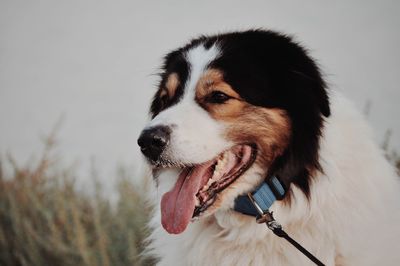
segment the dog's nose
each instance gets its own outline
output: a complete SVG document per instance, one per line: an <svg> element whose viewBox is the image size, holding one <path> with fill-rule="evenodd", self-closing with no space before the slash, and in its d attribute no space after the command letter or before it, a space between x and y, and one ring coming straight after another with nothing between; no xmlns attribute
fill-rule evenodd
<svg viewBox="0 0 400 266"><path fill-rule="evenodd" d="M137 142L140 147L143 154L150 159L154 161L157 161L168 143L170 138L170 128L166 126L158 126L143 130Z"/></svg>

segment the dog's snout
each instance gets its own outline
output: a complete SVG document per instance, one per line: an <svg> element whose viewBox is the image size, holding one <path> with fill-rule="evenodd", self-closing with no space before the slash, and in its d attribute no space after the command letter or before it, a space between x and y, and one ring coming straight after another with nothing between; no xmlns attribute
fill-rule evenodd
<svg viewBox="0 0 400 266"><path fill-rule="evenodd" d="M170 138L170 128L166 126L158 126L147 129L143 130L138 140L138 144L140 147L143 154L150 159L154 161L157 161L168 143Z"/></svg>

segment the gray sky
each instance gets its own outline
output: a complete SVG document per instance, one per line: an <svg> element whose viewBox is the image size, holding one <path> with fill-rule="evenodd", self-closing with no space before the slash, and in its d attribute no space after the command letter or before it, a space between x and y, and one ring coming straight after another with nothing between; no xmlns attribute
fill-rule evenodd
<svg viewBox="0 0 400 266"><path fill-rule="evenodd" d="M391 127L393 132L391 144L400 151L400 108L398 104L400 77L400 11L400 1L212 1L208 0L198 1L30 1L1 0L0 6L0 155L10 151L21 163L41 151L40 137L51 131L60 116L64 115L64 121L58 135L59 143L57 151L67 164L77 159L85 169L91 157L95 157L99 171L111 171L118 162L132 165L138 160L137 137L146 120L147 108L157 80L155 74L160 64L160 58L167 52L199 34L260 27L280 30L295 35L300 42L306 45L322 67L332 88L342 90L362 110L368 101L372 102L369 119L376 133L377 140L381 142L385 131Z"/></svg>

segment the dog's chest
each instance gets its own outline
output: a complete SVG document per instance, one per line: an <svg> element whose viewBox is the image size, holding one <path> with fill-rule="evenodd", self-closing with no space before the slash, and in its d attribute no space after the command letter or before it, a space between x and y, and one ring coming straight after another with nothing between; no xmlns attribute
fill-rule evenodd
<svg viewBox="0 0 400 266"><path fill-rule="evenodd" d="M161 257L159 265L272 265L276 266L283 265L310 265L309 260L300 254L283 240L269 233L266 228L255 223L251 227L236 229L234 228L229 230L221 228L218 224L209 222L199 222L192 224L184 234L176 236L166 235L167 239L162 239L165 241L164 248L165 253Z"/></svg>

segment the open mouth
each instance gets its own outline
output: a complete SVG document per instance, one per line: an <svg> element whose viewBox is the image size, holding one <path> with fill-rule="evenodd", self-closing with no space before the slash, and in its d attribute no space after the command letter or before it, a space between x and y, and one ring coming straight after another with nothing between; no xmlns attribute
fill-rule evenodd
<svg viewBox="0 0 400 266"><path fill-rule="evenodd" d="M223 152L213 159L199 165L184 167L174 187L168 192L163 195L161 202L162 225L166 231L172 234L178 234L184 231L192 218L198 217L206 211L215 202L217 195L244 173L253 163L256 157L256 148L252 145L245 144L241 145L237 145L228 150Z"/></svg>

